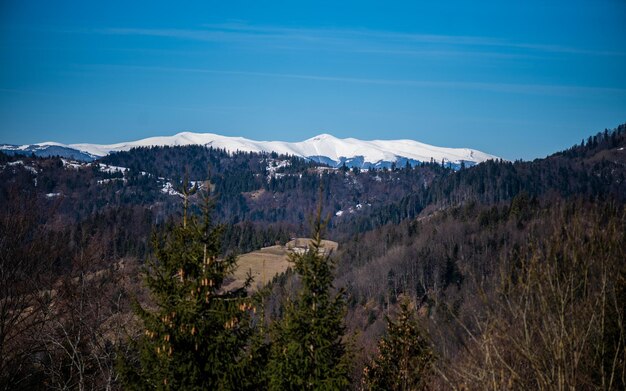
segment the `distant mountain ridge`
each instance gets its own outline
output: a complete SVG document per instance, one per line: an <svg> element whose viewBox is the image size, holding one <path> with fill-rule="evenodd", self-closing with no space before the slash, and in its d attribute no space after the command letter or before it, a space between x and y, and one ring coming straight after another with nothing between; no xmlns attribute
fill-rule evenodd
<svg viewBox="0 0 626 391"><path fill-rule="evenodd" d="M183 132L172 136L152 137L135 141L106 145L81 143L68 145L54 142L47 142L29 145L0 145L0 151L10 154L34 154L38 156L60 156L85 161L90 161L116 152L125 151L139 147L201 145L236 152L274 153L296 156L327 164L333 167L341 167L344 163L347 167L370 168L378 168L389 167L393 165L402 166L407 164L414 165L430 161L443 162L454 167L464 164L470 166L487 160L498 159L496 156L468 148L452 148L438 147L407 139L399 140L372 140L368 141L351 138L340 139L328 134L322 134L300 142L266 141L257 141L239 137L223 136L211 133L201 133Z"/></svg>

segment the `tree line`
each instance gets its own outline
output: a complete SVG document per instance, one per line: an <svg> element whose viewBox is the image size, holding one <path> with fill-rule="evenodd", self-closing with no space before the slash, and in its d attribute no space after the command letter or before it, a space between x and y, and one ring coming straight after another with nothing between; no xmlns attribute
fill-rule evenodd
<svg viewBox="0 0 626 391"><path fill-rule="evenodd" d="M332 176L312 175L296 186L307 209L322 199L312 234L314 242L306 253L292 256L292 268L254 295L244 289L223 289L236 262L235 252L286 241L294 231L303 232L306 224L241 221L224 225L219 213L201 194L187 195L159 210L158 205L110 204L93 191L96 202L80 201L75 215L67 199L47 198L32 189L46 181L20 167L2 170L0 221L0 384L3 389L217 388L222 389L623 389L626 384L626 355L624 327L626 219L624 207L624 128L594 136L582 145L536 162L494 162L454 172L438 165L366 173L347 171ZM381 218L367 224L357 216L340 223L331 220L327 234L340 238L340 250L330 255L319 250L324 215L333 210L334 196L352 191L367 194L367 185L389 187L404 175L414 186L415 198L400 197L383 208L374 208L368 216ZM66 190L106 173L94 171L77 172L74 180L63 166L57 166ZM106 196L131 199L137 188L119 183ZM27 160L38 168L59 163L53 159ZM68 198L78 202L86 193L68 191ZM326 190L319 195L310 187L321 182ZM16 159L0 156L0 165ZM171 213L184 204L186 212Z"/></svg>

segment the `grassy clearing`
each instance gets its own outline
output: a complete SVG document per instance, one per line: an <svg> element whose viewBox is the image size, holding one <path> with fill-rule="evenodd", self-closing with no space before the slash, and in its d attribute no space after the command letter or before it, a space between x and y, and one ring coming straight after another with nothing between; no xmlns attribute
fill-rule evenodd
<svg viewBox="0 0 626 391"><path fill-rule="evenodd" d="M287 255L296 249L302 249L309 243L310 239L304 238L300 238L290 241L286 246L278 245L263 248L259 250L238 256L237 269L234 274L234 281L228 283L225 289L231 289L238 286L242 286L248 273L250 271L254 279L252 285L251 290L256 290L258 286L262 286L268 283L274 276L285 272L290 265ZM324 240L322 244L325 249L336 250L339 245L335 242Z"/></svg>

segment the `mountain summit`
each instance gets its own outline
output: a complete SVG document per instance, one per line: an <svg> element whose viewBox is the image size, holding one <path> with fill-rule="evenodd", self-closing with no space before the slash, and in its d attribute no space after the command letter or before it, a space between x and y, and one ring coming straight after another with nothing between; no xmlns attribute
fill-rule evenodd
<svg viewBox="0 0 626 391"><path fill-rule="evenodd" d="M361 140L353 138L340 139L328 134L321 134L300 142L266 141L257 141L244 138L223 136L211 133L202 133L182 132L173 136L153 137L135 141L107 145L91 144L71 144L67 145L54 142L48 142L29 145L0 145L0 151L11 154L28 154L33 153L38 156L50 156L55 155L88 161L113 153L139 147L202 145L209 147L224 149L230 152L240 151L245 152L289 154L324 163L338 168L344 164L349 167L368 168L378 168L389 167L393 164L400 166L408 164L414 165L430 161L443 162L452 166L472 165L498 157L479 151L466 148L450 148L438 147L411 140Z"/></svg>

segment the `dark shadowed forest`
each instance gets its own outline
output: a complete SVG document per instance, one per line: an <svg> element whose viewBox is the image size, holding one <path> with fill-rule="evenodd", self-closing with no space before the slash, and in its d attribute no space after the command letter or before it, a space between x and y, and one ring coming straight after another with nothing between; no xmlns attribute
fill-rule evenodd
<svg viewBox="0 0 626 391"><path fill-rule="evenodd" d="M593 135L571 148L534 161L492 161L457 169L434 162L379 170L335 169L296 157L273 154L235 153L199 146L139 148L110 155L88 164L57 158L0 154L0 388L7 390L58 389L187 389L254 390L262 389L449 390L622 390L626 388L626 125ZM236 288L230 285L239 255L299 237L312 238L307 250L289 254L290 268L260 288L251 280ZM336 252L324 249L322 238L340 243Z"/></svg>

